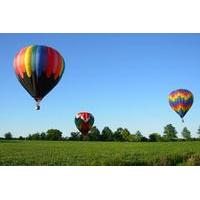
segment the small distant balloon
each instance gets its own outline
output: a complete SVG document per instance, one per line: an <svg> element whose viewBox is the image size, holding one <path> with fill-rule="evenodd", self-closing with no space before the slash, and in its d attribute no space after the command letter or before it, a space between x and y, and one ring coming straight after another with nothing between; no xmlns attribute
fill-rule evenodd
<svg viewBox="0 0 200 200"><path fill-rule="evenodd" d="M172 91L169 95L169 103L172 109L181 117L182 121L183 122L184 122L183 118L190 109L192 106L194 99L192 92L188 91L190 90L182 89L177 89L179 90Z"/></svg>
<svg viewBox="0 0 200 200"><path fill-rule="evenodd" d="M75 123L78 130L85 136L87 136L89 131L92 127L94 123L94 117L91 113L85 112L82 112L78 113L75 117Z"/></svg>
<svg viewBox="0 0 200 200"><path fill-rule="evenodd" d="M14 63L13 63L16 76L21 84L31 96L35 99L36 103L36 109L39 111L40 107L39 102L53 89L60 80L63 74L65 67L65 63L63 58L59 52L54 49L50 47L38 45L32 45L23 48L17 53L14 59Z"/></svg>

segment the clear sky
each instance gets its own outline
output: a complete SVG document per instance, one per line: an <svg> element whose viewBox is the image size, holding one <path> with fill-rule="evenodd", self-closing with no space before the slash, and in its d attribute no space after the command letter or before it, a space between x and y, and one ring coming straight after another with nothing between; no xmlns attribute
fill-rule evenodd
<svg viewBox="0 0 200 200"><path fill-rule="evenodd" d="M70 131L75 131L74 118L75 114L80 111L89 111L95 116L95 124L101 131L104 126L108 126L113 130L119 127L127 127L132 134L139 130L146 136L153 132L158 132L163 135L163 128L166 124L171 123L176 127L179 133L186 125L195 137L200 121L200 34L0 34L0 88L1 94L0 103L1 107L0 114L0 136L3 136L5 132L11 131L14 136L25 135L31 134L38 131L45 131L51 128L56 128L61 130L64 136L70 135ZM35 103L31 96L22 88L15 75L13 68L13 59L15 55L21 48L31 44L48 45L58 50L65 59L66 67L62 78L58 85L43 99L40 111L34 111ZM172 90L181 88L188 89L194 93L194 103L191 109L187 114L185 118L185 124L182 124L181 119L168 105L168 95Z"/></svg>

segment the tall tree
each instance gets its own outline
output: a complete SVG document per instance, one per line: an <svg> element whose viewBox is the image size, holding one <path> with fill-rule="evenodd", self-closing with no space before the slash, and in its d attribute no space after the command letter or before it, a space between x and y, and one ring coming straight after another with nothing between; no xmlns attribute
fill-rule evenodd
<svg viewBox="0 0 200 200"><path fill-rule="evenodd" d="M138 130L135 135L135 141L137 142L141 142L143 137L140 131Z"/></svg>
<svg viewBox="0 0 200 200"><path fill-rule="evenodd" d="M100 139L100 132L97 128L95 125L94 128L93 126L89 132L88 136L88 140L93 141L99 141Z"/></svg>
<svg viewBox="0 0 200 200"><path fill-rule="evenodd" d="M6 140L11 140L13 137L11 133L12 132L7 132L9 133L5 133L4 136Z"/></svg>
<svg viewBox="0 0 200 200"><path fill-rule="evenodd" d="M33 140L40 140L40 134L39 133L35 133L31 135L30 139Z"/></svg>
<svg viewBox="0 0 200 200"><path fill-rule="evenodd" d="M130 141L131 138L130 137L131 134L130 133L128 130L129 129L124 128L126 129L123 129L122 134L122 141Z"/></svg>
<svg viewBox="0 0 200 200"><path fill-rule="evenodd" d="M46 140L46 133L44 132L43 131L40 135L40 139L42 140Z"/></svg>
<svg viewBox="0 0 200 200"><path fill-rule="evenodd" d="M56 129L49 129L47 132L47 137L46 135L47 140L61 140L62 138L62 132L60 130Z"/></svg>
<svg viewBox="0 0 200 200"><path fill-rule="evenodd" d="M181 133L184 139L185 137L186 140L190 140L191 138L191 132L186 128L188 127L184 127Z"/></svg>
<svg viewBox="0 0 200 200"><path fill-rule="evenodd" d="M123 128L118 128L113 134L113 140L116 141L122 141L122 134L124 130Z"/></svg>
<svg viewBox="0 0 200 200"><path fill-rule="evenodd" d="M149 140L147 137L143 136L142 135L141 142L148 142Z"/></svg>
<svg viewBox="0 0 200 200"><path fill-rule="evenodd" d="M19 136L19 140L24 140L25 138L23 136Z"/></svg>
<svg viewBox="0 0 200 200"><path fill-rule="evenodd" d="M149 135L149 140L152 142L157 142L161 141L161 135L157 133L153 133Z"/></svg>
<svg viewBox="0 0 200 200"><path fill-rule="evenodd" d="M112 141L113 139L113 134L112 130L108 127L104 127L103 131L102 129L101 137L103 141Z"/></svg>
<svg viewBox="0 0 200 200"><path fill-rule="evenodd" d="M81 140L80 136L80 132L71 132L71 137L70 135L69 140L75 140L76 141Z"/></svg>
<svg viewBox="0 0 200 200"><path fill-rule="evenodd" d="M198 136L199 134L199 139L200 137L200 125L197 131Z"/></svg>
<svg viewBox="0 0 200 200"><path fill-rule="evenodd" d="M169 124L165 126L164 129L164 133L163 138L170 141L170 140L174 140L177 139L177 132L175 128L172 124Z"/></svg>

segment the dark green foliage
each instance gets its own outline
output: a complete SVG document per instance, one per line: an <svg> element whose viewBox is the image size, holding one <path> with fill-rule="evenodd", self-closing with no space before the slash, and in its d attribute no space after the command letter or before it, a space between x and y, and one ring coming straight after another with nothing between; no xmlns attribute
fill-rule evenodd
<svg viewBox="0 0 200 200"><path fill-rule="evenodd" d="M189 140L191 139L191 132L186 128L188 127L184 127L181 133L184 139Z"/></svg>
<svg viewBox="0 0 200 200"><path fill-rule="evenodd" d="M199 134L199 139L200 137L200 125L197 131L198 136Z"/></svg>
<svg viewBox="0 0 200 200"><path fill-rule="evenodd" d="M25 140L25 138L23 136L19 136L19 140Z"/></svg>
<svg viewBox="0 0 200 200"><path fill-rule="evenodd" d="M158 142L162 140L162 138L160 134L157 133L153 133L149 135L149 138L150 142Z"/></svg>
<svg viewBox="0 0 200 200"><path fill-rule="evenodd" d="M42 132L40 135L40 139L42 140L46 140L46 136L47 137L45 132Z"/></svg>
<svg viewBox="0 0 200 200"><path fill-rule="evenodd" d="M113 140L116 141L122 141L122 138L123 128L118 128L113 134Z"/></svg>
<svg viewBox="0 0 200 200"><path fill-rule="evenodd" d="M177 137L177 132L175 128L170 124L168 124L168 125L164 127L164 133L163 138L160 134L156 133L153 133L149 135L149 139L142 135L140 131L138 131L134 134L131 134L127 128L119 128L114 132L108 127L104 127L104 128L100 134L100 132L96 126L92 127L87 136L83 136L80 132L71 132L71 136L69 137L62 137L62 132L57 129L51 129L46 132L37 133L31 134L28 137L24 138L21 136L18 138L13 138L11 133L11 138L10 135L10 131L6 134L7 139L14 140L63 140L68 141L66 140L73 141L110 141L131 142L161 142L178 141L182 142L186 140L195 141L200 141L200 137L198 138L191 138L191 134L189 130L185 127L183 131L182 132L184 139L180 138ZM198 130L198 131L200 135L200 126ZM1 138L1 141L2 140L6 139L6 138Z"/></svg>
<svg viewBox="0 0 200 200"><path fill-rule="evenodd" d="M103 131L102 129L101 137L102 141L112 141L113 139L113 134L112 130L108 127L104 127Z"/></svg>
<svg viewBox="0 0 200 200"><path fill-rule="evenodd" d="M131 137L130 131L129 133L128 129L124 128L126 129L123 129L121 134L122 136L122 141L131 141L130 135Z"/></svg>
<svg viewBox="0 0 200 200"><path fill-rule="evenodd" d="M4 134L4 138L7 140L11 140L13 137L11 133L12 132L9 132Z"/></svg>
<svg viewBox="0 0 200 200"><path fill-rule="evenodd" d="M141 142L148 142L149 141L147 137L143 136L142 135Z"/></svg>
<svg viewBox="0 0 200 200"><path fill-rule="evenodd" d="M171 125L173 124L168 124L168 125L164 127L164 132L163 139L166 141L172 141L177 139L177 132L174 126Z"/></svg>
<svg viewBox="0 0 200 200"><path fill-rule="evenodd" d="M71 132L71 137L70 135L69 140L76 141L80 140L81 139L80 134L80 132Z"/></svg>
<svg viewBox="0 0 200 200"><path fill-rule="evenodd" d="M136 140L137 142L141 142L142 141L142 137L143 137L140 131L137 131L135 135L136 136Z"/></svg>
<svg viewBox="0 0 200 200"><path fill-rule="evenodd" d="M35 133L31 135L30 134L28 139L31 140L40 140L40 134L39 133Z"/></svg>
<svg viewBox="0 0 200 200"><path fill-rule="evenodd" d="M62 138L62 132L57 129L49 129L47 132L46 138L48 139L46 140L55 140L53 141L57 140L61 140Z"/></svg>
<svg viewBox="0 0 200 200"><path fill-rule="evenodd" d="M100 132L95 125L94 128L93 126L89 132L88 136L88 140L90 141L99 141L101 138Z"/></svg>
<svg viewBox="0 0 200 200"><path fill-rule="evenodd" d="M136 133L132 135L132 141L137 142L141 142L143 137L140 131L137 131Z"/></svg>

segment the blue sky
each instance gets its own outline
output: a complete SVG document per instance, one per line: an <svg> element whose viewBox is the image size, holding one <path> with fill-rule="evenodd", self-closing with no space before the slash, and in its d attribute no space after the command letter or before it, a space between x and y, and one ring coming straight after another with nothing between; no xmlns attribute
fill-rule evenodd
<svg viewBox="0 0 200 200"><path fill-rule="evenodd" d="M200 34L0 34L0 87L1 95L0 102L1 106L0 117L0 136L3 136L5 132L11 131L15 136L26 135L39 131L45 131L51 128L56 128L61 130L64 136L69 135L71 131L75 131L74 118L75 114L80 111L90 111L95 117L95 124L101 131L104 126L108 126L113 130L119 127L127 127L132 134L139 130L146 136L153 132L163 133L163 127L167 124L172 123L177 129L179 133L186 125L195 137L200 121ZM31 97L22 87L15 76L13 68L13 59L15 55L21 48L31 44L38 44L51 46L56 49L63 55L66 65L65 71L61 80L57 86L43 99L40 111L34 111L35 103ZM172 111L168 104L168 95L172 90L181 88L189 89L194 95L194 105L185 117L185 124L182 124L178 115Z"/></svg>

